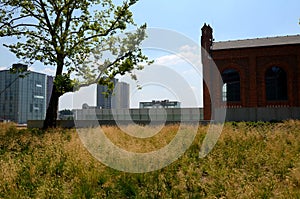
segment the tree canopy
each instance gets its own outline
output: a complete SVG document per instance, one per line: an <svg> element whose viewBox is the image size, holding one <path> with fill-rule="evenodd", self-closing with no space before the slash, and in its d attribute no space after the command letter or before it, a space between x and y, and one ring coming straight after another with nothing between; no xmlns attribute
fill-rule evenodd
<svg viewBox="0 0 300 199"><path fill-rule="evenodd" d="M33 63L39 61L46 65L51 65L56 67L53 90L46 118L50 126L56 126L55 119L57 115L58 103L59 97L64 94L94 83L105 84L112 88L112 78L119 74L131 73L135 69L142 69L144 64L149 64L151 63L141 50L140 45L146 36L145 31L146 25L137 26L133 20L133 15L130 9L138 0L128 0L123 2L119 5L115 5L112 0L63 0L59 1L53 0L0 0L0 37L17 37L16 43L8 44L4 45L19 58L29 63ZM125 29L135 28L135 31L125 33Z"/></svg>

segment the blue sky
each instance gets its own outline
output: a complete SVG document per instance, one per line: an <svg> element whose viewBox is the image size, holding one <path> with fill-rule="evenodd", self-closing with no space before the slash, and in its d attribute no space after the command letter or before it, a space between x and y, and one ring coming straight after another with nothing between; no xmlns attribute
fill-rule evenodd
<svg viewBox="0 0 300 199"><path fill-rule="evenodd" d="M141 0L133 9L136 22L140 23L147 22L149 27L157 27L170 29L178 31L195 40L199 40L201 26L206 22L210 24L213 28L216 41L227 40L273 36L296 34L300 33L300 27L298 24L300 16L299 8L300 6L300 1L296 0L247 0L211 0L209 1L197 0L177 1L163 0Z"/></svg>
<svg viewBox="0 0 300 199"><path fill-rule="evenodd" d="M215 41L220 41L241 39L290 35L300 34L300 27L299 23L300 13L300 0L253 0L249 1L235 0L211 0L209 1L195 0L178 1L174 0L140 0L132 9L136 24L142 24L146 22L149 28L158 28L173 31L184 37L188 37L195 45L199 44L200 36L200 30L204 23L210 24L213 28ZM180 52L178 50L164 52L156 49L157 53L146 49L145 52L159 63L170 68L185 78L197 95L197 102L194 106L202 106L202 100L201 94L202 90L201 77L193 68L190 63L178 61L178 55L191 57L193 46L182 46L181 50L190 47L190 51ZM154 99L163 99L168 98L172 100L179 100L174 93L170 93L162 88L157 88L160 82L153 82L152 88L148 83L144 90L138 92L135 86L131 84L131 107L137 107L138 101L142 101ZM19 61L1 45L0 50L0 69L7 68L14 63ZM86 100L78 102L76 106L72 95L68 94L62 98L59 109L77 107ZM52 74L55 68L48 67L44 68L41 64L32 65L32 70ZM94 100L87 101L90 105L95 105L95 95L87 97ZM164 78L167 74L157 74L156 79ZM13 41L1 38L0 43ZM125 76L122 80L132 83ZM143 72L140 77L144 78L147 73ZM150 70L149 75L154 74ZM71 99L73 105L69 104ZM176 87L176 83L171 86Z"/></svg>

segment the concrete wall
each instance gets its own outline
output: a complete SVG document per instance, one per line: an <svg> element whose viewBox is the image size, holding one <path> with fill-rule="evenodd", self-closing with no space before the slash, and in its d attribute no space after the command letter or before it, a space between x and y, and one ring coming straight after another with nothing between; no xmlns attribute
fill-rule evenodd
<svg viewBox="0 0 300 199"><path fill-rule="evenodd" d="M263 107L259 108L227 108L226 111L226 121L279 121L291 119L300 119L300 107ZM216 115L220 114L221 111L224 111L224 109L216 109L215 112Z"/></svg>
<svg viewBox="0 0 300 199"><path fill-rule="evenodd" d="M59 127L66 128L73 128L75 125L73 120L58 120L57 122L57 126ZM41 120L28 120L27 123L27 127L30 128L42 128L43 126L43 122L45 121Z"/></svg>
<svg viewBox="0 0 300 199"><path fill-rule="evenodd" d="M112 109L114 110L108 109L87 109L73 110L75 120L108 120L129 121L133 120L136 121L173 121L171 122L178 121L196 121L203 120L203 108L170 108L162 109L158 108L156 109Z"/></svg>
<svg viewBox="0 0 300 199"><path fill-rule="evenodd" d="M150 123L153 124L166 124L182 122L190 123L199 122L203 122L203 108L170 108L168 109L118 109L114 110L108 109L82 109L74 111L74 116L75 120L58 120L58 127L69 128L78 127L80 128L85 127L89 127L103 125L116 125L116 123L123 125L133 124L133 122L139 124L146 125ZM27 122L28 128L42 128L44 122L40 120L31 120Z"/></svg>
<svg viewBox="0 0 300 199"><path fill-rule="evenodd" d="M174 109L166 110L167 114L166 114L161 110L152 110L151 117L150 121L149 113L150 109L130 109L130 116L125 114L125 110L118 110L113 117L111 110L102 110L101 113L105 113L99 118L95 117L95 119L89 119L65 120L58 120L58 126L64 128L83 127L87 127L103 125L116 125L116 119L118 122L118 124L127 125L133 122L140 124L145 125L149 124L150 122L154 123L161 124L161 121L165 121L165 124L181 122L199 122L205 124L210 121L205 122L203 119L203 109ZM300 119L300 107L281 107L273 108L226 108L226 117L225 121L279 121L291 119ZM41 128L44 122L40 120L28 120L28 128ZM223 118L218 116L224 113L224 108L221 109L216 109L215 112L216 118ZM90 114L95 112L95 110L87 110Z"/></svg>

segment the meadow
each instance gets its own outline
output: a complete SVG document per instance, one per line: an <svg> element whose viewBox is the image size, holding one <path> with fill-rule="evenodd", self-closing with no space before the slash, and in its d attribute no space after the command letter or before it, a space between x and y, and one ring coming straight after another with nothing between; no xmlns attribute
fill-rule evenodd
<svg viewBox="0 0 300 199"><path fill-rule="evenodd" d="M300 121L291 121L277 123L247 122L234 122L225 124L221 135L216 145L210 153L204 158L199 158L199 152L208 127L199 125L198 131L193 143L179 159L163 169L151 172L137 174L118 171L104 165L94 158L86 149L79 138L78 133L73 129L53 129L45 132L38 129L18 129L12 124L0 124L0 198L300 198ZM169 125L163 128L161 132L151 138L140 139L136 138L131 138L116 127L107 126L103 128L106 134L115 144L128 150L141 153L161 148L173 139L178 129L178 125Z"/></svg>

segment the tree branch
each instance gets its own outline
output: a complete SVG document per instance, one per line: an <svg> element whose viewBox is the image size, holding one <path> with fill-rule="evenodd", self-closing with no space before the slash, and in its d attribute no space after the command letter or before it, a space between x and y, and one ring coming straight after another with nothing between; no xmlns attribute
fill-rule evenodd
<svg viewBox="0 0 300 199"><path fill-rule="evenodd" d="M30 13L31 16L36 19L40 22L41 22L45 25L48 25L43 21L42 17L41 17L37 14L36 14L29 9L25 6L21 7L25 10L26 10L26 12ZM33 1L34 6L36 6L40 8L41 9L42 9L38 2L37 1ZM37 4L34 4L35 3Z"/></svg>
<svg viewBox="0 0 300 199"><path fill-rule="evenodd" d="M33 37L38 38L43 41L47 43L50 43L51 41L47 39L47 38L30 31L24 31L26 32L20 31L16 32L15 32L8 35L6 36L15 36L24 35L28 34L26 35L31 35Z"/></svg>
<svg viewBox="0 0 300 199"><path fill-rule="evenodd" d="M132 51L130 51L124 54L125 55L119 56L119 57L115 59L116 60L112 62L106 66L105 65L105 69L107 69L111 67L121 60L127 57L132 54ZM77 88L76 86L76 89L79 89L83 87L89 86L91 85L99 82L103 74L101 71L100 73L96 79L94 81L87 83L80 84Z"/></svg>
<svg viewBox="0 0 300 199"><path fill-rule="evenodd" d="M119 28L120 27L114 27L116 24L120 19L118 17L118 19L114 21L114 24L113 22L109 29L107 29L104 33L93 35L89 37L84 38L73 45L72 48L75 48L82 42L88 41L94 38L100 37L104 37L108 35L109 35L109 33ZM87 29L84 31L93 30L91 29Z"/></svg>
<svg viewBox="0 0 300 199"><path fill-rule="evenodd" d="M40 29L40 28L45 30L48 31L50 31L48 29L42 26L41 26L34 24L18 24L14 26L10 26L10 28L14 29L20 27L34 27L38 29Z"/></svg>
<svg viewBox="0 0 300 199"><path fill-rule="evenodd" d="M57 38L57 36L51 25L47 11L46 11L44 2L41 0L39 0L41 8L43 12L45 20L46 20L46 24L52 37L52 43L56 50L57 44L55 40L55 35Z"/></svg>
<svg viewBox="0 0 300 199"><path fill-rule="evenodd" d="M64 39L63 37L64 41L66 39L68 34L67 34L69 30L72 19L72 13L73 13L75 9L74 2L73 5L70 9L68 9L67 20L66 18L65 29L63 36L64 34ZM70 2L68 5L69 8L69 4L70 6L71 4ZM71 2L71 0L69 1Z"/></svg>

